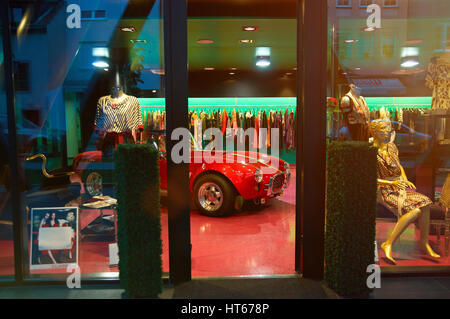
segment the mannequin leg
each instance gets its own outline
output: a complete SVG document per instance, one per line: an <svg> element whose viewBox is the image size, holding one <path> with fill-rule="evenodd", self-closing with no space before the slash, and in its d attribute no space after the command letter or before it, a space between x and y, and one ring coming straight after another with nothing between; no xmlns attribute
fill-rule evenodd
<svg viewBox="0 0 450 319"><path fill-rule="evenodd" d="M440 256L432 250L432 249L428 242L430 223L430 207L428 206L423 208L422 209L422 213L419 219L420 238L420 242L419 244L421 249L430 256L435 258L439 258Z"/></svg>
<svg viewBox="0 0 450 319"><path fill-rule="evenodd" d="M415 209L405 214L399 219L391 233L388 238L381 246L385 254L386 258L388 258L391 262L396 263L392 256L392 246L395 242L411 223L415 221L417 217L421 214L421 209Z"/></svg>

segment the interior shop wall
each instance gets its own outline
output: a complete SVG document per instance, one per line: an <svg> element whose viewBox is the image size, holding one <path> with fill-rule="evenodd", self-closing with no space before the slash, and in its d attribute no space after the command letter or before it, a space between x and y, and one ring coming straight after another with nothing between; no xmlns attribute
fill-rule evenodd
<svg viewBox="0 0 450 319"><path fill-rule="evenodd" d="M265 71L255 72L245 72L236 70L234 75L229 75L230 71L193 71L189 72L189 96L192 97L291 97L296 96L296 80L295 73L290 70L291 75L286 75L287 72L269 72Z"/></svg>

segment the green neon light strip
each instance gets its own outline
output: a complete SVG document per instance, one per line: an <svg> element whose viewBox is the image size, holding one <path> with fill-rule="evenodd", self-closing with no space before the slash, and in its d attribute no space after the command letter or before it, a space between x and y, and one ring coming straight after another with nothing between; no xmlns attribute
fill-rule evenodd
<svg viewBox="0 0 450 319"><path fill-rule="evenodd" d="M265 106L274 108L278 107L282 108L291 107L296 107L296 97L263 97L261 98L189 98L188 103L190 108L197 107L219 107L223 108L242 107L263 107ZM432 97L366 97L366 102L371 110L377 110L383 107L388 108L431 108ZM139 100L141 107L152 107L165 108L165 98L140 98Z"/></svg>
<svg viewBox="0 0 450 319"><path fill-rule="evenodd" d="M266 106L277 107L296 107L296 97L263 97L261 98L189 98L188 103L189 107L244 107L248 106L255 107L262 107ZM165 107L165 98L139 98L139 102L142 107Z"/></svg>

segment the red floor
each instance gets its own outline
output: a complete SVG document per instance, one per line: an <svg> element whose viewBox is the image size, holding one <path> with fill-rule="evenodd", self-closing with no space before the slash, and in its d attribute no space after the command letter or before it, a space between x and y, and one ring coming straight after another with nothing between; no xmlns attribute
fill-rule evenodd
<svg viewBox="0 0 450 319"><path fill-rule="evenodd" d="M439 259L429 257L420 251L417 244L420 237L420 231L412 224L401 236L399 240L393 245L393 257L396 261L397 266L446 266L450 265L450 257L445 255L444 247L445 239L443 235L441 235L440 245L437 244L437 237L434 235L429 236L429 242L434 251L441 255ZM385 241L388 235L392 230L395 224L394 222L377 222L377 234L376 236L380 266L393 266L385 257L383 250L379 249L381 244Z"/></svg>
<svg viewBox="0 0 450 319"><path fill-rule="evenodd" d="M295 167L290 185L282 197L272 201L269 206L259 211L245 212L223 218L212 218L201 215L196 211L191 211L192 272L194 277L212 276L238 276L261 275L290 274L294 273L295 203ZM398 266L415 266L450 265L450 258L443 255L444 241L442 237L440 247L436 247L436 236L430 236L430 242L437 252L442 254L442 258L438 259L428 258L417 251L416 243L419 233L411 226L394 246L394 257L397 261ZM82 273L118 272L117 267L109 267L108 243L80 241L79 245L79 263ZM12 241L0 241L0 275L13 274L13 248ZM163 271L169 272L167 209L162 207ZM377 222L377 238L378 248L393 228L394 223L384 222ZM380 266L393 266L386 261L382 251L378 250ZM65 272L64 268L57 270L35 270L31 273L46 273Z"/></svg>

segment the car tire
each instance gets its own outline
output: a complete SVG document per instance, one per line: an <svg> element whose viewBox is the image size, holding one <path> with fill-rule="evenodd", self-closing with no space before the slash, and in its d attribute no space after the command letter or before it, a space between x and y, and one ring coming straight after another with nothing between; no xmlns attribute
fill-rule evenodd
<svg viewBox="0 0 450 319"><path fill-rule="evenodd" d="M229 215L234 212L234 206L237 194L230 182L220 175L208 174L200 177L196 182L194 188L193 199L196 206L201 214L211 217L221 217Z"/></svg>

